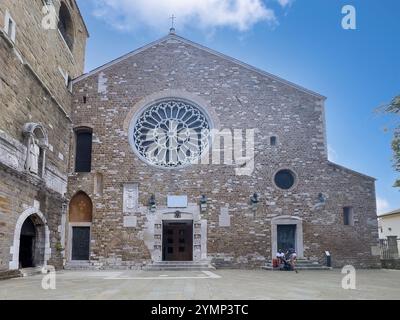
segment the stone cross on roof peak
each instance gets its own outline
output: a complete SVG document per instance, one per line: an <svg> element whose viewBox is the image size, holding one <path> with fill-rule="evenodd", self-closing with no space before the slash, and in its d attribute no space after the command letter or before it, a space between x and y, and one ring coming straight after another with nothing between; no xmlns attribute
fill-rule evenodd
<svg viewBox="0 0 400 320"><path fill-rule="evenodd" d="M170 16L171 22L170 34L175 34L175 30L176 31L174 26L176 17L173 13L171 17Z"/></svg>

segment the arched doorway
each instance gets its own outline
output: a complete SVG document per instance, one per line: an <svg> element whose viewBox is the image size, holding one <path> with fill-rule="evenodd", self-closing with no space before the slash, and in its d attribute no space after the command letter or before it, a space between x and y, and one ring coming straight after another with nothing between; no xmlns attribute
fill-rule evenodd
<svg viewBox="0 0 400 320"><path fill-rule="evenodd" d="M31 218L28 217L22 226L20 238L19 258L19 262L20 268L29 268L35 266L34 261L35 246L36 230L35 226Z"/></svg>
<svg viewBox="0 0 400 320"><path fill-rule="evenodd" d="M36 208L29 208L20 215L16 224L14 235L13 247L11 247L12 259L9 264L10 270L16 270L16 269L33 267L46 266L51 254L49 237L50 239L50 232L44 215Z"/></svg>
<svg viewBox="0 0 400 320"><path fill-rule="evenodd" d="M70 261L90 261L90 247L92 215L93 206L91 200L87 194L83 192L79 192L70 200L69 211L69 243L70 253L69 255Z"/></svg>

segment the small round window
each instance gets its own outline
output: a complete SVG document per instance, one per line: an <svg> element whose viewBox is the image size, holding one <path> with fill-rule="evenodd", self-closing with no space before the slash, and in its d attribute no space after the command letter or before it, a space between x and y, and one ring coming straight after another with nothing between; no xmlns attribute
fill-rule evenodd
<svg viewBox="0 0 400 320"><path fill-rule="evenodd" d="M276 174L274 179L275 183L280 189L287 190L291 188L292 188L295 183L295 175L292 171L285 169L286 170L281 170L278 172Z"/></svg>

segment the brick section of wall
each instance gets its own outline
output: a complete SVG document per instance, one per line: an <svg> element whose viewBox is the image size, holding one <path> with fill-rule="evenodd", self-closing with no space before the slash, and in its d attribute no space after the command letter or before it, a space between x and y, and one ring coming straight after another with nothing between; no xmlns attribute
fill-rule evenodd
<svg viewBox="0 0 400 320"><path fill-rule="evenodd" d="M93 197L93 174L72 174L69 180L69 197L81 189L92 196L95 209L93 227L92 260L113 265L146 262L149 258L148 250L143 245L143 227L147 219L145 213L138 213L138 227L134 229L123 229L122 199L124 182L139 183L139 205L146 206L151 194L155 194L159 205L166 206L166 195L187 194L191 203L197 203L203 193L209 198L209 208L202 218L208 220L208 253L210 257L225 259L235 266L258 267L271 257L271 219L282 215L297 216L303 218L305 257L322 260L325 249L331 251L335 267L350 263L362 267L379 267L379 257L373 256L371 252L377 244L378 235L377 231L374 180L329 163L326 155L323 101L319 98L267 77L171 37L148 49L84 79L74 86L73 121L75 126L85 125L93 128L94 137L92 169L104 175L103 197ZM222 129L256 129L256 169L251 177L235 175L234 167L221 165L197 165L182 169L167 171L149 166L135 155L128 141L128 132L124 124L136 103L149 95L169 89L182 90L198 96L207 102ZM279 190L273 183L274 173L281 168L291 168L297 175L297 185L289 191ZM353 227L343 225L342 210L343 206L352 206L356 221ZM232 227L219 227L220 208L228 206ZM261 203L255 214L251 211L249 201L254 191L261 195ZM324 208L314 209L320 192L328 196ZM275 147L268 146L271 135L278 137L279 144ZM74 147L72 147L70 161L73 172Z"/></svg>

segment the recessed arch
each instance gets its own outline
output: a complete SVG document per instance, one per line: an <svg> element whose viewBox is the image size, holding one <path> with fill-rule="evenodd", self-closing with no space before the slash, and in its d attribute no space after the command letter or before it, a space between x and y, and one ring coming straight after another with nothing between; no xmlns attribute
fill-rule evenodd
<svg viewBox="0 0 400 320"><path fill-rule="evenodd" d="M49 144L48 141L48 135L47 131L43 125L39 123L26 123L23 128L23 135L26 137L30 137L34 136L38 141L39 147L47 149Z"/></svg>
<svg viewBox="0 0 400 320"><path fill-rule="evenodd" d="M91 226L93 217L93 206L92 201L88 195L82 191L78 191L72 198L69 205L69 210L68 219L69 223L68 234L68 253L69 261L89 261L90 259Z"/></svg>
<svg viewBox="0 0 400 320"><path fill-rule="evenodd" d="M91 200L89 196L83 191L78 191L72 198L70 202L69 209L69 222L78 223L84 222L88 223L92 223L92 218L93 205Z"/></svg>
<svg viewBox="0 0 400 320"><path fill-rule="evenodd" d="M48 140L48 136L47 132L45 128L42 124L36 123L26 123L23 128L23 134L25 138L25 144L27 149L25 163L25 168L27 171L40 177L43 177L45 169L46 155L46 151L49 145Z"/></svg>
<svg viewBox="0 0 400 320"><path fill-rule="evenodd" d="M51 254L50 243L50 233L46 219L42 213L36 208L29 208L20 215L17 221L14 233L13 245L10 250L12 254L12 259L9 264L9 270L18 270L20 267L20 256L21 234L23 234L23 227L28 228L32 228L32 224L34 226L35 234L35 242L33 245L33 266L47 266L47 262L50 258ZM27 219L31 220L30 226L27 227ZM30 230L24 230L25 233Z"/></svg>

